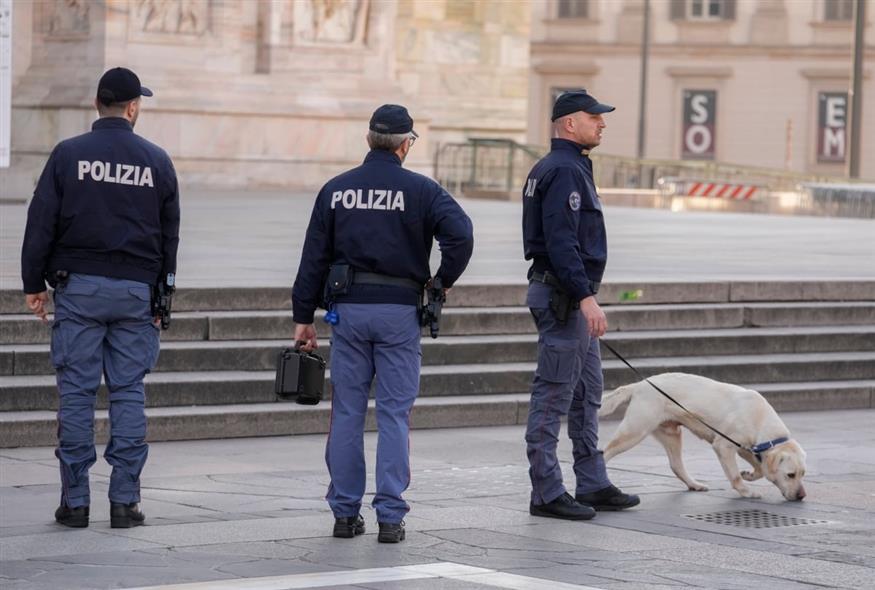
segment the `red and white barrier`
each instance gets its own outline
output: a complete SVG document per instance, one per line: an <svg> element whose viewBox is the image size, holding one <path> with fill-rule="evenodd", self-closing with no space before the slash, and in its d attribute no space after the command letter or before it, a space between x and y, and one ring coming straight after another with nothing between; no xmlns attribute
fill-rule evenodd
<svg viewBox="0 0 875 590"><path fill-rule="evenodd" d="M760 188L754 185L750 185L727 183L692 182L688 184L685 196L690 196L722 198L741 200L751 200Z"/></svg>

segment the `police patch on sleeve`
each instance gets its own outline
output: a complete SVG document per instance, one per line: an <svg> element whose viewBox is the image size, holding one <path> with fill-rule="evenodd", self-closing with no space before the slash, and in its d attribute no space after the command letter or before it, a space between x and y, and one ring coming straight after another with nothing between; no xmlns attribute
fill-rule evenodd
<svg viewBox="0 0 875 590"><path fill-rule="evenodd" d="M570 193L568 201L570 209L573 211L579 211L581 204L581 196L578 192L574 191L574 192Z"/></svg>

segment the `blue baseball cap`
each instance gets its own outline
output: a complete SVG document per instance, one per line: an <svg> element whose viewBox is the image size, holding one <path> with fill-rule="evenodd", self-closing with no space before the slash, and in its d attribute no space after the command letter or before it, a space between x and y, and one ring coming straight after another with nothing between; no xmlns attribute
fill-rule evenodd
<svg viewBox="0 0 875 590"><path fill-rule="evenodd" d="M404 106L391 104L385 104L376 109L371 117L369 125L369 129L378 133L385 134L401 134L413 131L413 120Z"/></svg>
<svg viewBox="0 0 875 590"><path fill-rule="evenodd" d="M562 117L575 112L582 111L596 115L614 111L615 107L601 103L583 89L566 92L557 97L553 107L551 121L554 121Z"/></svg>

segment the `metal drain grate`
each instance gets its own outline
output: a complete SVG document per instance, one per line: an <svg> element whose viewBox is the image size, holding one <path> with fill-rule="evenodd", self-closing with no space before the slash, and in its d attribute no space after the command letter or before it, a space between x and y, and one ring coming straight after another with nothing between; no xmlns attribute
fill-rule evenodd
<svg viewBox="0 0 875 590"><path fill-rule="evenodd" d="M830 521L787 516L780 514L769 513L758 509L741 510L700 514L690 514L682 515L686 518L715 524L748 528L771 528L810 525L829 524Z"/></svg>

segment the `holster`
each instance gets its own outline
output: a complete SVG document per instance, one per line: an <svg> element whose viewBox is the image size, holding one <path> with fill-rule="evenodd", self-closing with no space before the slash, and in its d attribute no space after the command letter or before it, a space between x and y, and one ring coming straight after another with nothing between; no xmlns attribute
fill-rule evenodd
<svg viewBox="0 0 875 590"><path fill-rule="evenodd" d="M44 277L46 281L52 289L56 289L59 285L61 286L65 285L69 278L69 273L65 270L58 270L51 272L46 272Z"/></svg>
<svg viewBox="0 0 875 590"><path fill-rule="evenodd" d="M574 307L574 303L571 296L563 289L557 285L550 285L551 289L550 300L550 308L553 312L558 322L563 325L567 322L570 312Z"/></svg>
<svg viewBox="0 0 875 590"><path fill-rule="evenodd" d="M278 354L275 384L275 393L279 399L287 401L295 400L298 404L309 405L317 405L323 396L326 363L318 354L300 351L296 348L285 348Z"/></svg>

